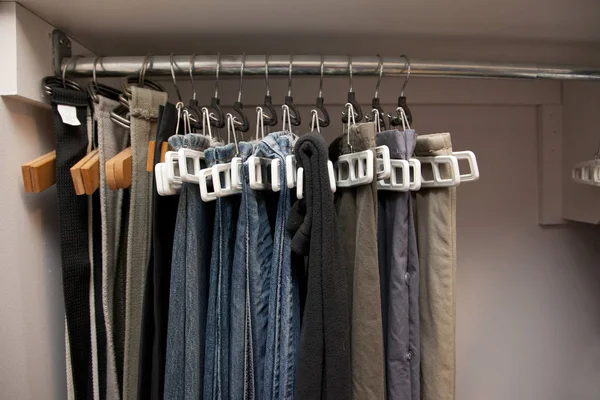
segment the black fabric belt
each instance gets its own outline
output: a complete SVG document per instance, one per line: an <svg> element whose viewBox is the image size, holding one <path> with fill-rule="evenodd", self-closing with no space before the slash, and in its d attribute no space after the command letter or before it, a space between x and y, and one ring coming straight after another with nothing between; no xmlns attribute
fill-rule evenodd
<svg viewBox="0 0 600 400"><path fill-rule="evenodd" d="M54 88L52 94L53 122L56 140L56 184L58 200L58 214L64 297L74 389L76 400L93 398L90 322L90 266L88 234L88 200L86 196L76 196L70 172L70 168L86 155L88 142L86 121L87 117L88 100L87 93L68 89ZM58 105L72 106L76 108L76 115L81 125L73 126L64 123L58 111Z"/></svg>

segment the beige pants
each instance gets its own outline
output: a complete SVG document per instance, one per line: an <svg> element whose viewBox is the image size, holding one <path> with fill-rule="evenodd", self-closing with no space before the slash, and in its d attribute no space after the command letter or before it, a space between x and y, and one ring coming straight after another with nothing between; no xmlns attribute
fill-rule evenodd
<svg viewBox="0 0 600 400"><path fill-rule="evenodd" d="M421 338L421 400L453 400L455 396L455 335L456 315L455 308L456 254L456 188L433 188L420 190L416 195L416 215L420 269L420 295L419 299ZM449 132L418 136L415 152L416 156L430 156L451 154L452 150L451 141Z"/></svg>

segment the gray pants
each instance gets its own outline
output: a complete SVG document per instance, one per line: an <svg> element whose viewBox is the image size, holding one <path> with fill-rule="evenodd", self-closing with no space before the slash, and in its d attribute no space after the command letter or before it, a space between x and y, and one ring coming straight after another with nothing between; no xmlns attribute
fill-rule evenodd
<svg viewBox="0 0 600 400"><path fill-rule="evenodd" d="M421 387L423 400L453 400L455 396L455 327L456 323L455 300L456 260L456 188L420 189L416 196L416 209L420 267L420 304L421 344L421 368L422 376ZM452 153L450 133L440 133L418 137L415 155L424 156L447 155Z"/></svg>
<svg viewBox="0 0 600 400"><path fill-rule="evenodd" d="M338 224L341 236L343 260L348 279L351 302L351 352L352 374L352 398L356 400L385 399L384 359L381 306L380 281L377 250L377 197L376 180L372 184L348 188L338 188L335 194L335 202ZM363 123L351 126L349 138L354 152L375 148L375 123ZM350 149L347 143L347 135L345 134L330 146L330 155L350 153Z"/></svg>
<svg viewBox="0 0 600 400"><path fill-rule="evenodd" d="M378 191L378 243L381 284L383 330L385 350L387 400L420 400L420 354L419 331L419 264L411 195L407 192ZM376 138L377 146L386 145L390 150L391 159L407 160L412 156L416 141L416 134L414 130L401 131L391 130L377 134Z"/></svg>

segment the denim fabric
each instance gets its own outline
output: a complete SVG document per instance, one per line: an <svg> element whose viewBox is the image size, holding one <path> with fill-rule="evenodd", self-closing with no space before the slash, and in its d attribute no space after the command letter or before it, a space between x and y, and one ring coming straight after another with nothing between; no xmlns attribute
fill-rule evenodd
<svg viewBox="0 0 600 400"><path fill-rule="evenodd" d="M202 202L197 185L189 183L183 183L181 191L173 246L168 325L164 399L200 399L203 392L204 352L204 343L208 288L209 265L211 255L213 204ZM169 139L170 146L176 150L182 146L196 150L204 150L209 144L209 139L203 135L190 134L185 136L177 135Z"/></svg>
<svg viewBox="0 0 600 400"><path fill-rule="evenodd" d="M291 196L290 191L285 184L286 180L285 156L290 154L291 137L286 132L279 132L270 134L259 143L257 155L263 157L280 159L280 173L283 184L280 192L274 232L271 270L270 275L267 335L264 376L264 385L260 399L293 399L295 386L295 365L300 333L300 308L298 283L291 267L291 233L285 229L291 206Z"/></svg>
<svg viewBox="0 0 600 400"><path fill-rule="evenodd" d="M269 287L269 274L272 260L273 240L267 212L266 196L268 192L252 190L249 185L249 166L247 159L253 152L253 144L243 142L239 145L242 162L242 190L232 275L230 358L230 399L260 399L263 381L267 331Z"/></svg>
<svg viewBox="0 0 600 400"><path fill-rule="evenodd" d="M420 353L419 330L419 265L415 227L413 217L411 196L409 192L378 191L378 249L381 284L382 309L387 389L387 400L420 400ZM408 130L401 132L397 130L390 130L376 134L376 145L387 145L392 159L408 160L412 156L416 142L416 134L414 130Z"/></svg>
<svg viewBox="0 0 600 400"><path fill-rule="evenodd" d="M231 276L236 230L240 200L240 196L230 196L216 199L216 206L210 270L209 292L206 333L204 392L204 399L229 399L230 341L230 313L231 291ZM207 166L230 162L236 151L236 147L233 143L213 149L206 149L205 154Z"/></svg>

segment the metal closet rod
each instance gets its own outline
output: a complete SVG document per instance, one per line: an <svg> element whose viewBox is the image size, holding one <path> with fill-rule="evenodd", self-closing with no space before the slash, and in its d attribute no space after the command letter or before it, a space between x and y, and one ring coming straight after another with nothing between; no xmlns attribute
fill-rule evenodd
<svg viewBox="0 0 600 400"><path fill-rule="evenodd" d="M542 79L571 80L600 80L600 67L525 63L510 63L463 61L446 61L411 59L411 76L482 78ZM104 57L98 58L96 73L98 77L117 77L139 74L145 59L147 63L145 76L169 76L171 72L170 55L162 56L138 56ZM65 75L71 77L91 77L96 57L70 57L62 60ZM321 55L293 55L292 75L320 75L321 67ZM376 76L379 72L379 56L352 56L352 73L357 76ZM325 55L324 60L324 75L349 75L348 56L342 55ZM193 71L194 76L215 76L218 55L196 55L194 60ZM406 60L402 57L383 57L383 75L388 76L406 75ZM242 55L221 55L219 75L239 75L242 61ZM244 75L265 75L265 55L246 55L245 60ZM269 75L288 75L289 69L290 55L269 55ZM193 55L177 55L173 57L174 70L177 75L188 75Z"/></svg>

